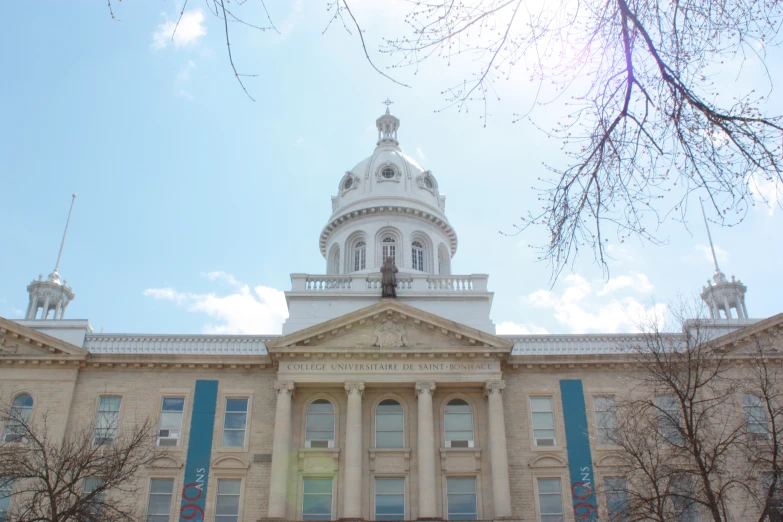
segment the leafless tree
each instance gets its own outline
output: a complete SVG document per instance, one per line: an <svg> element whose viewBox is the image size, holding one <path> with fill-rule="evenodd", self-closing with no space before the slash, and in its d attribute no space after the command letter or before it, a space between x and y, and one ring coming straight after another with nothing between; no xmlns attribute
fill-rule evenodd
<svg viewBox="0 0 783 522"><path fill-rule="evenodd" d="M675 334L663 331L659 318L648 322L643 342L628 348L634 361L633 385L627 397L618 402L616 428L610 432L620 463L616 471L625 481L625 509L614 514L616 520L696 521L699 514L715 522L731 521L741 511L750 520L779 520L783 487L780 463L783 438L783 393L779 376L781 346L760 337L738 342L713 342L703 320L680 321L683 331Z"/></svg>
<svg viewBox="0 0 783 522"><path fill-rule="evenodd" d="M538 174L541 208L526 210L519 232L535 224L547 228L549 240L542 248L542 258L552 263L554 277L575 260L580 250L588 248L606 271L608 267L607 246L611 236L621 243L631 236L660 244L659 227L668 217L684 220L692 191L710 202L714 221L729 226L741 222L749 206L761 201L775 205L783 187L782 160L783 123L780 116L764 113L768 97L752 88L734 98L721 90L716 78L726 67L766 66L767 51L779 45L783 2L773 0L407 0L411 10L405 18L408 30L382 43L379 52L387 54L392 63L385 69L420 68L430 59L461 60L475 71L460 83L443 89L448 105L466 109L474 101L486 110L490 99L499 100L498 84L507 80L528 80L537 97L531 106L516 112L516 119L537 118L536 106L562 107L564 116L537 126L562 142L565 160L554 159ZM242 78L234 65L229 35L235 24L276 31L264 0L259 1L267 18L261 26L248 24L237 10L246 2L230 3L223 0L205 0L208 7L224 26L230 64L243 89ZM340 20L344 29L355 34L369 63L376 71L399 84L408 86L378 66L349 0L325 0L331 21ZM759 183L774 191L774 196L758 190ZM559 113L548 108L544 117Z"/></svg>
<svg viewBox="0 0 783 522"><path fill-rule="evenodd" d="M3 440L0 444L0 491L13 491L10 510L6 515L7 522L127 522L143 520L143 514L138 512L141 487L137 474L142 467L160 456L155 441L153 424L148 421L121 430L117 437L95 443L92 426L80 428L61 437L54 433L48 421L49 414L36 415L38 421L31 421L23 411L8 405L0 411L0 421L5 428Z"/></svg>

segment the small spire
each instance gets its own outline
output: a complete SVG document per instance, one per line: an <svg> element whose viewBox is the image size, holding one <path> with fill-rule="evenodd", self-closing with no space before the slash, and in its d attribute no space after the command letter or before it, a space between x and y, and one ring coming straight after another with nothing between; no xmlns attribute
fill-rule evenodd
<svg viewBox="0 0 783 522"><path fill-rule="evenodd" d="M390 113L390 105L394 103L388 97L383 103L386 107L386 113L376 120L376 126L378 130L378 146L387 145L398 147L399 143L397 139L397 131L401 121Z"/></svg>
<svg viewBox="0 0 783 522"><path fill-rule="evenodd" d="M386 105L386 114L389 115L390 113L390 105L394 103L395 102L391 101L387 96L387 98L382 104Z"/></svg>
<svg viewBox="0 0 783 522"><path fill-rule="evenodd" d="M704 220L705 226L707 233L709 241L713 259L715 267L716 273L720 272L715 251L708 224L705 211L703 206L703 202L700 197L700 203Z"/></svg>
<svg viewBox="0 0 783 522"><path fill-rule="evenodd" d="M53 273L57 273L61 259L62 254L65 242L70 221L74 204L77 194L72 194L72 199L66 224L62 240L55 267Z"/></svg>

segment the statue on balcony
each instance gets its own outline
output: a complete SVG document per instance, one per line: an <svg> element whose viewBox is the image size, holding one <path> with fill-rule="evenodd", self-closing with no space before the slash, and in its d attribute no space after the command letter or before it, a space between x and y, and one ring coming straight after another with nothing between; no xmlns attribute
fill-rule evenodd
<svg viewBox="0 0 783 522"><path fill-rule="evenodd" d="M382 298L396 298L396 289L397 285L396 274L398 270L391 256L387 256L381 268L382 278Z"/></svg>

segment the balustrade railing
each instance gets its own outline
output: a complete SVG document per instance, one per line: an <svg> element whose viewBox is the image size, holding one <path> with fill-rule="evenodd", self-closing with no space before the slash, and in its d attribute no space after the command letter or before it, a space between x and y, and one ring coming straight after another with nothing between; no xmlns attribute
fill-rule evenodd
<svg viewBox="0 0 783 522"><path fill-rule="evenodd" d="M421 273L399 273L397 277L397 293L415 292L462 293L487 292L487 284L488 276L484 274L456 275L437 275ZM328 275L302 274L292 274L292 291L297 292L373 292L380 292L382 288L382 277L380 273L362 274Z"/></svg>
<svg viewBox="0 0 783 522"><path fill-rule="evenodd" d="M305 289L308 290L318 291L331 290L350 290L352 287L352 276L333 276L325 275L323 276L308 276L305 283Z"/></svg>

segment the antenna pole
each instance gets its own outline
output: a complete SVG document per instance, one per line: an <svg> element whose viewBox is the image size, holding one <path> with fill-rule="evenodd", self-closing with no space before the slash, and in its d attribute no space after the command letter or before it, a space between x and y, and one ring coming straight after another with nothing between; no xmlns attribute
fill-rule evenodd
<svg viewBox="0 0 783 522"><path fill-rule="evenodd" d="M709 241L713 259L716 271L720 271L719 270L717 259L711 236L710 231L706 217L706 214L703 205L703 201L699 198L703 216L706 229Z"/></svg>
<svg viewBox="0 0 783 522"><path fill-rule="evenodd" d="M74 204L77 194L73 193L72 196L72 200L62 240L55 268L54 269L55 273L58 270L66 238L69 225Z"/></svg>

